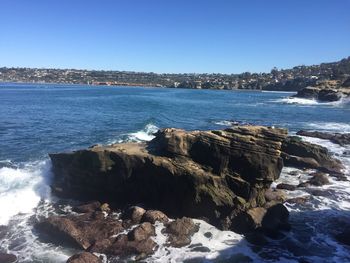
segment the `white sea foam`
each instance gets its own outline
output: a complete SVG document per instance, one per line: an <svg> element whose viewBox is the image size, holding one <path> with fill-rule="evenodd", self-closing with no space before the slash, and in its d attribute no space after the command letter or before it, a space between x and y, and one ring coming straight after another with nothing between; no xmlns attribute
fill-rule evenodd
<svg viewBox="0 0 350 263"><path fill-rule="evenodd" d="M286 104L296 104L308 106L319 105L335 106L335 107L344 105L350 103L350 98L348 97L344 97L337 101L329 102L321 102L315 99L310 99L295 97L286 97L284 98L278 99L272 101L274 102Z"/></svg>
<svg viewBox="0 0 350 263"><path fill-rule="evenodd" d="M6 225L11 218L12 217L20 213L31 213L42 198L49 198L49 188L47 184L49 173L49 165L48 161L41 161L43 162L30 163L21 168L14 168L4 167L0 168L0 206L2 210L0 217L0 225Z"/></svg>
<svg viewBox="0 0 350 263"><path fill-rule="evenodd" d="M153 139L155 137L154 134L155 133L159 130L159 128L153 124L149 123L151 124L147 124L142 130L132 133L131 132L128 136L128 140L131 141L149 141Z"/></svg>
<svg viewBox="0 0 350 263"><path fill-rule="evenodd" d="M333 132L338 132L342 133L346 132L350 132L350 123L331 122L317 122L313 123L308 123L307 126L316 130L319 130Z"/></svg>

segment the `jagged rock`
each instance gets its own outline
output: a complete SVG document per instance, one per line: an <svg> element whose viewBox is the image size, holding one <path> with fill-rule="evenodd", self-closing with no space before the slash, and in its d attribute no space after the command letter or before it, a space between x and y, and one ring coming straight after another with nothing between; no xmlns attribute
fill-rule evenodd
<svg viewBox="0 0 350 263"><path fill-rule="evenodd" d="M103 212L107 213L107 214L111 212L111 210L108 203L104 203L100 206L100 210Z"/></svg>
<svg viewBox="0 0 350 263"><path fill-rule="evenodd" d="M101 205L101 203L97 201L95 201L82 205L78 206L73 208L73 211L80 213L86 213L93 212L99 209Z"/></svg>
<svg viewBox="0 0 350 263"><path fill-rule="evenodd" d="M297 135L303 136L312 137L329 140L334 143L343 146L349 144L350 144L350 133L330 133L315 131L307 131L301 130L297 132Z"/></svg>
<svg viewBox="0 0 350 263"><path fill-rule="evenodd" d="M91 252L95 252L124 257L128 256L135 255L139 256L140 258L144 257L153 253L155 248L157 244L149 237L145 239L139 240L131 240L128 235L124 234L120 234L115 238L111 238L97 241L90 249ZM146 235L143 236L146 237ZM130 237L133 238L135 237Z"/></svg>
<svg viewBox="0 0 350 263"><path fill-rule="evenodd" d="M283 183L281 183L277 185L276 188L278 189L282 189L290 191L292 191L296 190L297 186L289 184Z"/></svg>
<svg viewBox="0 0 350 263"><path fill-rule="evenodd" d="M107 200L117 205L135 204L141 203L148 207L161 210L174 217L179 216L188 216L196 218L205 218L212 224L221 228L230 228L230 219L242 210L264 205L265 201L264 193L271 183L279 177L283 164L280 154L281 144L287 134L287 130L257 126L237 126L221 131L196 131L188 132L177 129L165 129L157 133L155 139L147 143L134 143L118 144L107 146L96 146L86 150L82 150L71 153L50 154L55 175L53 187L62 189L61 194L79 199L92 198L99 200Z"/></svg>
<svg viewBox="0 0 350 263"><path fill-rule="evenodd" d="M331 102L338 101L342 98L344 94L342 93L340 89L331 88L326 86L320 86L316 87L307 87L300 90L298 92L294 97L304 98L309 99L315 99L319 101L320 102Z"/></svg>
<svg viewBox="0 0 350 263"><path fill-rule="evenodd" d="M67 263L102 263L102 260L93 254L88 252L81 252L83 253L76 254L70 257L67 261Z"/></svg>
<svg viewBox="0 0 350 263"><path fill-rule="evenodd" d="M283 154L282 155L285 165L298 168L307 168L318 169L322 171L329 172L341 173L341 171L344 167L339 160L333 158L330 154L326 148L318 145L307 142L302 141L300 137L290 136L283 142L282 147Z"/></svg>
<svg viewBox="0 0 350 263"><path fill-rule="evenodd" d="M167 216L162 212L157 210L147 210L143 215L141 221L144 222L149 222L152 224L153 224L158 221L162 223L167 223L169 220Z"/></svg>
<svg viewBox="0 0 350 263"><path fill-rule="evenodd" d="M138 224L140 223L142 218L146 211L146 210L140 207L136 206L132 206L125 210L122 216L122 219L128 221L130 221L130 224Z"/></svg>
<svg viewBox="0 0 350 263"><path fill-rule="evenodd" d="M311 184L311 185L320 186L324 186L322 185L328 184L330 183L328 178L326 174L322 173L314 173L313 175L312 173L312 178L307 182Z"/></svg>
<svg viewBox="0 0 350 263"><path fill-rule="evenodd" d="M124 230L122 223L113 218L104 218L102 211L97 213L92 213L75 216L52 216L44 220L36 225L37 229L42 233L46 234L51 242L61 245L68 245L82 249L87 249L98 240L103 240L119 233Z"/></svg>
<svg viewBox="0 0 350 263"><path fill-rule="evenodd" d="M267 209L266 214L265 214L261 223L262 228L265 234L269 236L270 237L275 237L279 236L279 231L282 230L289 231L291 227L288 221L289 216L289 212L286 207L282 204L277 204Z"/></svg>
<svg viewBox="0 0 350 263"><path fill-rule="evenodd" d="M0 262L3 263L13 263L17 262L17 257L15 255L11 254L4 253L0 253Z"/></svg>
<svg viewBox="0 0 350 263"><path fill-rule="evenodd" d="M199 228L199 226L194 223L192 219L185 217L184 217L180 219L176 219L175 221L169 222L163 232L168 234L168 237L167 242L170 246L177 247L182 247L188 245L191 241L191 237L192 237L194 233L198 232Z"/></svg>

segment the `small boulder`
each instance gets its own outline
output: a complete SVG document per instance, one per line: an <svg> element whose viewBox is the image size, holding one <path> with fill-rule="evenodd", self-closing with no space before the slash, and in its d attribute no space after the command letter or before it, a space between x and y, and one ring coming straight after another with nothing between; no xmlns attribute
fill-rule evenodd
<svg viewBox="0 0 350 263"><path fill-rule="evenodd" d="M67 263L102 263L102 260L93 254L88 252L81 252L83 253L76 254L70 257L67 261Z"/></svg>
<svg viewBox="0 0 350 263"><path fill-rule="evenodd" d="M152 224L153 224L157 221L161 222L162 223L167 223L169 220L167 216L162 212L158 210L147 210L143 215L141 221L142 222L148 222Z"/></svg>
<svg viewBox="0 0 350 263"><path fill-rule="evenodd" d="M168 234L168 238L167 241L170 246L177 247L182 247L188 245L191 241L191 237L192 237L194 233L198 232L199 228L199 226L194 223L192 219L186 217L182 217L184 218L174 220L174 221L168 223L166 227L163 231L163 232Z"/></svg>
<svg viewBox="0 0 350 263"><path fill-rule="evenodd" d="M275 237L279 236L279 231L283 230L288 231L290 230L290 224L288 223L289 213L289 212L286 207L282 204L277 204L267 209L266 214L265 214L261 223L262 228L265 234L272 238Z"/></svg>
<svg viewBox="0 0 350 263"><path fill-rule="evenodd" d="M17 257L15 255L11 254L4 253L0 253L0 262L3 263L13 263L17 262Z"/></svg>
<svg viewBox="0 0 350 263"><path fill-rule="evenodd" d="M111 210L108 203L103 203L100 207L100 209L101 211L107 213L108 215L111 211Z"/></svg>
<svg viewBox="0 0 350 263"><path fill-rule="evenodd" d="M242 234L252 232L261 226L262 221L266 213L266 209L261 207L256 207L243 212L242 212L232 219L232 226L231 230L235 231L234 232Z"/></svg>
<svg viewBox="0 0 350 263"><path fill-rule="evenodd" d="M272 189L270 188L265 191L265 197L266 201L270 202L273 201L280 202L284 202L286 199L286 195L284 191L280 189Z"/></svg>
<svg viewBox="0 0 350 263"><path fill-rule="evenodd" d="M155 236L155 228L152 224L148 222L143 222L145 223L142 223L138 226L128 233L128 237L130 241L140 241L145 240L152 236Z"/></svg>

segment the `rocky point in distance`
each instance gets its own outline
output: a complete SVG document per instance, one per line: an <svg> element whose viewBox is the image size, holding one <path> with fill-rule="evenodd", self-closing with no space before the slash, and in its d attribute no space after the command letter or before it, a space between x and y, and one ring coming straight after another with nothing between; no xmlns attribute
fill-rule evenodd
<svg viewBox="0 0 350 263"><path fill-rule="evenodd" d="M346 98L350 97L350 79L346 79L348 80L342 81L337 80L321 81L317 82L314 86L307 87L300 90L298 92L294 97L309 99L314 99L320 102L332 102L341 100L342 98Z"/></svg>
<svg viewBox="0 0 350 263"><path fill-rule="evenodd" d="M288 136L286 129L257 126L234 126L225 130L207 131L187 131L170 128L158 131L152 141L145 143L126 143L103 146L97 145L90 148L69 153L50 154L55 175L52 189L58 195L84 201L95 200L74 208L75 213L44 218L37 225L37 230L49 240L64 245L87 251L73 256L67 262L79 262L85 258L100 263L100 259L90 253L97 252L110 256L144 258L154 253L158 247L152 238L156 235L154 223L163 223L162 232L167 235L166 246L182 247L190 244L192 235L198 231L198 227L191 218L202 219L219 228L231 230L245 235L248 241L254 244L263 245L268 242L265 236L275 238L291 228L288 222L289 213L282 203L284 199L280 189L305 187L309 184L320 185L327 183L327 174L342 180L342 164L331 156L326 148L302 141L299 137ZM272 182L279 178L284 163L289 166L306 169L311 168L319 171L308 181L298 186L279 185L275 191L270 188Z"/></svg>

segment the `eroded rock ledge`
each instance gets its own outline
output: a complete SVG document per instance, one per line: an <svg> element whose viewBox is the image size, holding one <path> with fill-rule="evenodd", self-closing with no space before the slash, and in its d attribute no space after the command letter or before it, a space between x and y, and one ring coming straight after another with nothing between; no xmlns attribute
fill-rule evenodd
<svg viewBox="0 0 350 263"><path fill-rule="evenodd" d="M271 183L279 177L283 164L281 153L281 146L287 135L287 131L283 129L272 128L257 126L236 126L225 130L215 131L196 131L188 132L178 129L165 129L158 132L153 140L147 143L129 143L104 146L95 146L89 149L68 153L50 154L55 176L53 189L59 194L80 199L95 199L109 202L118 206L141 204L146 207L162 210L172 217L186 216L204 219L210 223L222 229L232 229L232 219L240 213L251 208L265 206L266 202L264 195Z"/></svg>

